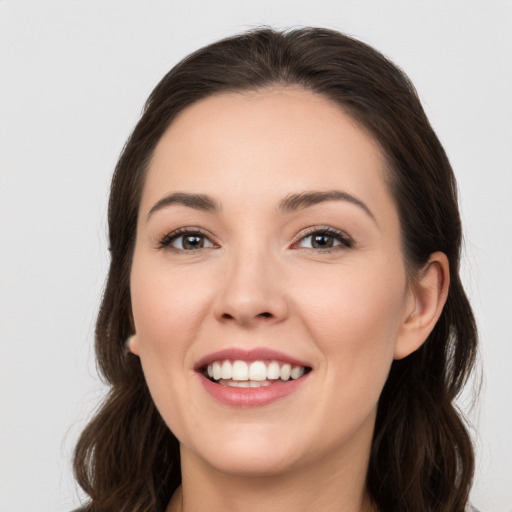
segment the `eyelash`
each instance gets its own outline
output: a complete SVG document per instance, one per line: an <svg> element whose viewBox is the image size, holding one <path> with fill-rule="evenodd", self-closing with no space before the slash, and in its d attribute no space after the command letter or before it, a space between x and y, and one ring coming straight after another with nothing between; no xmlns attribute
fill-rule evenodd
<svg viewBox="0 0 512 512"><path fill-rule="evenodd" d="M210 240L213 247L217 247L215 243L211 241L209 235L197 228L180 228L166 235L161 239L159 243L158 248L163 249L167 249L181 252L193 252L193 250L189 250L176 248L171 245L174 241L180 238L190 237L195 236ZM198 248L200 249L194 249L197 251L203 248Z"/></svg>
<svg viewBox="0 0 512 512"><path fill-rule="evenodd" d="M305 240L315 235L323 235L333 239L339 242L339 245L327 248L302 248L312 250L316 252L329 253L339 250L348 249L354 246L354 242L352 238L342 231L332 227L324 226L313 226L300 236L299 240L292 245L293 248L302 249L297 245Z"/></svg>
<svg viewBox="0 0 512 512"><path fill-rule="evenodd" d="M321 226L313 226L306 231L306 233L302 233L298 241L292 244L292 248L296 249L300 249L299 244L314 235L323 235L333 239L339 243L339 245L327 248L301 248L312 250L316 252L329 253L338 250L348 249L354 246L354 240L342 231L331 227ZM219 247L210 238L207 234L197 228L180 228L166 235L160 240L158 248L172 250L179 252L194 252L205 248L201 247L197 249L188 250L180 248L172 247L172 243L181 238L196 236L209 240L212 245L206 248Z"/></svg>

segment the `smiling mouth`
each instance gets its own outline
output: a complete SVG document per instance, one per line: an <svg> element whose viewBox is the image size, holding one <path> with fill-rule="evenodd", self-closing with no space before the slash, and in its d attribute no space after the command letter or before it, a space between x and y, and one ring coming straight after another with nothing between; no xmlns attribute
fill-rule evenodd
<svg viewBox="0 0 512 512"><path fill-rule="evenodd" d="M276 360L258 360L254 361L234 360L226 360L214 361L201 369L202 375L210 381L223 386L242 388L257 388L264 387L299 379L311 371L310 367L294 365Z"/></svg>

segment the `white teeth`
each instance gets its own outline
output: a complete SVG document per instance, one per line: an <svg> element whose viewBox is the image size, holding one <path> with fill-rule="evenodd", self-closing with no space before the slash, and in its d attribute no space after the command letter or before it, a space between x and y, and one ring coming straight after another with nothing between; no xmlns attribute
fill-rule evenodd
<svg viewBox="0 0 512 512"><path fill-rule="evenodd" d="M303 376L305 372L305 368L297 365L293 366L288 363L280 363L275 360L268 362L261 360L249 362L241 360L220 360L208 365L206 369L208 376L216 381L222 380L223 385L239 387L257 387L270 385L272 381L288 381L290 378L295 380Z"/></svg>
<svg viewBox="0 0 512 512"><path fill-rule="evenodd" d="M222 372L221 370L222 375L222 379L231 379L232 377L232 366L230 362L231 361L226 360L222 365Z"/></svg>
<svg viewBox="0 0 512 512"><path fill-rule="evenodd" d="M232 369L232 379L239 381L245 381L249 379L249 371L247 363L245 361L237 360L233 362ZM219 379L214 379L217 380Z"/></svg>
<svg viewBox="0 0 512 512"><path fill-rule="evenodd" d="M280 370L279 363L276 361L271 361L267 369L267 378L273 380L279 379L280 377Z"/></svg>
<svg viewBox="0 0 512 512"><path fill-rule="evenodd" d="M215 380L219 380L222 376L222 370L221 366L219 362L215 361L213 364L213 377Z"/></svg>
<svg viewBox="0 0 512 512"><path fill-rule="evenodd" d="M250 364L249 371L249 379L253 381L262 381L266 380L267 376L267 369L265 363L262 361L255 361Z"/></svg>
<svg viewBox="0 0 512 512"><path fill-rule="evenodd" d="M280 376L282 380L289 380L289 379L291 375L291 365L289 364L284 364L281 368L280 372Z"/></svg>
<svg viewBox="0 0 512 512"><path fill-rule="evenodd" d="M300 378L304 373L305 369L303 367L299 366L293 366L291 370L291 378L295 380L296 379Z"/></svg>

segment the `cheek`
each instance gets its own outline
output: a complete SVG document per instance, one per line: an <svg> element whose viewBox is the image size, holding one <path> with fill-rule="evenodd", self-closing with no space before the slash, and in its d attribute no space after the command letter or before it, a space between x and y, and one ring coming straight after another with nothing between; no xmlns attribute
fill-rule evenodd
<svg viewBox="0 0 512 512"><path fill-rule="evenodd" d="M146 352L155 352L159 354L164 354L170 351L177 353L185 350L188 344L197 333L197 327L206 313L206 306L207 300L204 291L205 287L199 288L199 284L205 281L198 277L191 281L190 275L175 270L171 273L164 265L160 269L153 261L145 265L143 256L139 258L135 255L131 276L131 290L132 308L136 331L141 343L141 351Z"/></svg>
<svg viewBox="0 0 512 512"><path fill-rule="evenodd" d="M302 295L304 299L302 310L307 312L303 316L311 337L315 339L317 345L322 354L322 364L323 389L333 390L325 399L324 412L330 419L330 430L334 438L341 432L354 432L370 418L374 418L379 398L386 381L393 360L394 348L398 335L404 295L402 288L388 278L378 279L378 275L368 273L364 279L360 271L353 274L344 274L343 279L331 279L321 292L314 286Z"/></svg>
<svg viewBox="0 0 512 512"><path fill-rule="evenodd" d="M379 267L371 266L362 271L357 268L338 273L334 272L322 279L308 285L304 279L301 294L301 308L308 329L325 356L326 364L347 376L360 374L363 378L372 372L386 376L392 361L394 348L400 328L405 296L405 274L401 279L400 270L395 268L395 272L378 272ZM318 282L323 282L325 286L318 286Z"/></svg>
<svg viewBox="0 0 512 512"><path fill-rule="evenodd" d="M168 265L155 263L154 258L146 258L144 254L135 253L130 282L132 306L140 360L150 393L157 407L170 429L181 439L186 431L182 421L184 415L179 412L191 407L193 398L188 393L187 389L190 370L190 351L205 316L205 294L198 290L198 280L192 283L189 276L174 269L171 275Z"/></svg>

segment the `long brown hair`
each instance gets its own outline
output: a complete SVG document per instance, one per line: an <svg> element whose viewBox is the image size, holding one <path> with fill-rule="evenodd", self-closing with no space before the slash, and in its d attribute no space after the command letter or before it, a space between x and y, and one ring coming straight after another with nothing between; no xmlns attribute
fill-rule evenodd
<svg viewBox="0 0 512 512"><path fill-rule="evenodd" d="M450 287L447 301L439 321L423 346L409 357L394 362L380 398L367 478L367 492L380 510L388 512L462 512L466 504L473 474L474 454L465 424L454 403L474 364L477 339L475 319L459 278L459 262L462 237L455 180L449 161L424 112L414 88L404 73L376 50L359 41L328 29L306 28L282 32L263 27L210 45L186 57L163 78L149 97L142 116L122 152L113 177L108 212L111 264L96 328L96 350L99 369L111 391L82 434L75 451L74 470L78 482L90 498L85 510L99 512L162 512L181 481L178 442L163 421L151 400L138 359L125 352L124 341L132 332L129 278L139 204L147 168L157 142L178 113L201 98L224 92L250 90L273 86L300 86L333 100L372 134L380 144L387 160L390 190L396 202L401 222L403 251L408 270L413 276L436 250L446 253L450 264Z"/></svg>

